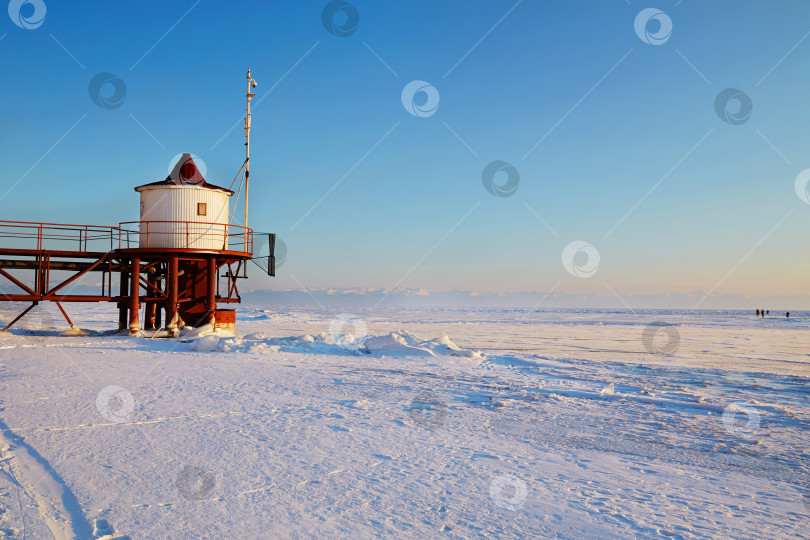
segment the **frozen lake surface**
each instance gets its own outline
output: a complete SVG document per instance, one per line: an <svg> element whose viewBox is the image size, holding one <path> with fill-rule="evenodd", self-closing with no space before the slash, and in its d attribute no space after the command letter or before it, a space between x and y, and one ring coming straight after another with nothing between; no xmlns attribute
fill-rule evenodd
<svg viewBox="0 0 810 540"><path fill-rule="evenodd" d="M350 314L324 308L240 306L235 337L188 334L177 340L133 338L108 333L117 315L110 306L70 306L74 322L91 335L63 337L64 322L54 312L40 312L0 338L0 538L363 538L386 537L443 538L809 538L810 517L810 316L802 312L760 319L743 312L406 309L358 309ZM9 321L13 311L6 306L0 320Z"/></svg>

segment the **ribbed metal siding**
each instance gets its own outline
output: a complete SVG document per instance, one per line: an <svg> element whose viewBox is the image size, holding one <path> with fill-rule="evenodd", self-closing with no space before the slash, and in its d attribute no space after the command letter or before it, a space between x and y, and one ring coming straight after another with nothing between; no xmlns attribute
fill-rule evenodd
<svg viewBox="0 0 810 540"><path fill-rule="evenodd" d="M140 222L176 221L181 222L204 222L199 224L173 223L149 223L147 240L147 223L140 223L139 247L207 249L227 249L229 194L222 191L192 186L157 186L140 190L141 202ZM207 216L197 216L197 203L207 203Z"/></svg>

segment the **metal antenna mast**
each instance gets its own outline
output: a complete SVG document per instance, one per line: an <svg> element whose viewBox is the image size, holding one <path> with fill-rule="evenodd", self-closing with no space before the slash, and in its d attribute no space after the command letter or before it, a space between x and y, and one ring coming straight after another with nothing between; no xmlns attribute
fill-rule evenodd
<svg viewBox="0 0 810 540"><path fill-rule="evenodd" d="M257 82L252 78L250 69L247 70L247 101L245 123L246 150L245 171L245 212L244 210L246 233L247 236L248 218L249 169L250 139L251 117L251 110L250 106L252 98L256 95L250 91L257 86Z"/></svg>

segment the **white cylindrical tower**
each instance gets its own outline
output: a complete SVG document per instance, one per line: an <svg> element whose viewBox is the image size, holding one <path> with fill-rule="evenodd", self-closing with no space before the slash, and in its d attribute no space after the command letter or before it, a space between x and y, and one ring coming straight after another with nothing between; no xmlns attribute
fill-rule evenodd
<svg viewBox="0 0 810 540"><path fill-rule="evenodd" d="M189 154L184 153L166 180L139 186L134 189L140 193L140 215L139 248L161 248L207 250L227 250L228 246L229 199L233 191L207 183Z"/></svg>

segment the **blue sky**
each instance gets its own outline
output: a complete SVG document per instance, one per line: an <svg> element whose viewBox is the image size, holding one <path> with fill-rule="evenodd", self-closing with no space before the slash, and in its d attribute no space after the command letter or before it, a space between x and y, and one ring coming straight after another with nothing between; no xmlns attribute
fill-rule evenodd
<svg viewBox="0 0 810 540"><path fill-rule="evenodd" d="M797 174L810 167L810 109L806 90L810 85L810 7L806 2L664 1L652 4L629 1L353 1L341 9L359 14L356 30L344 37L329 32L321 20L327 2L83 2L81 6L45 0L46 17L37 29L18 28L9 16L0 20L3 120L0 136L0 219L105 224L137 219L138 199L132 187L166 177L172 156L188 151L203 158L209 183L229 185L244 156L241 124L229 132L243 114L246 67L259 82L253 116L250 226L278 234L289 248L278 278L252 277L253 288L403 287L501 292L528 291L626 295L694 292L765 295L807 295L810 255L806 247L810 208L793 190ZM426 118L412 115L402 105L402 89L414 79L430 83L439 95L438 108ZM122 105L111 110L96 106L87 90L92 78L102 72L115 74L127 87ZM496 198L483 187L482 170L496 159L508 163L520 174L514 195ZM715 110L715 98L726 88L740 89L754 105L749 119L737 126L724 122ZM659 44L646 43L633 27L638 13L653 6L672 22L672 33ZM598 268L588 277L575 274L593 262L582 252L565 268L563 249L573 241L588 242L598 254ZM659 24L653 19L643 28L656 36ZM34 5L23 5L23 17L34 16ZM346 23L338 9L335 25Z"/></svg>

